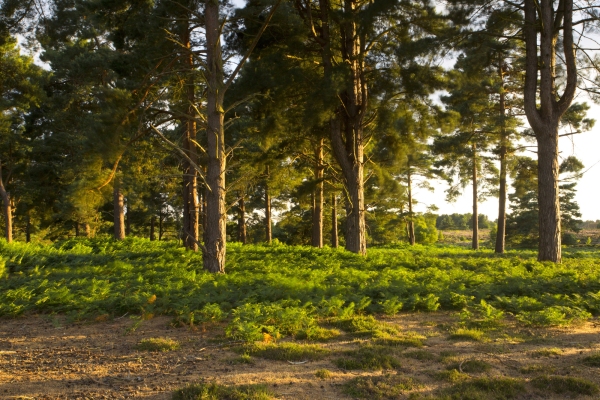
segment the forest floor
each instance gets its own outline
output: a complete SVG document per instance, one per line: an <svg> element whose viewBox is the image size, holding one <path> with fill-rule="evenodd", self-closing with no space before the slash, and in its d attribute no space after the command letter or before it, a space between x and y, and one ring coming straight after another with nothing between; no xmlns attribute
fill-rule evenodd
<svg viewBox="0 0 600 400"><path fill-rule="evenodd" d="M600 383L600 321L595 318L567 328L522 328L508 317L500 328L473 335L466 331L461 335L455 329L459 320L457 313L444 312L404 313L381 320L398 328L401 335L418 339L401 345L362 338L348 333L317 345L329 351L323 359L294 363L244 355L224 335L224 324L204 328L172 327L172 318L162 316L143 321L126 317L80 324L66 323L62 316L31 316L0 320L0 399L171 399L174 391L191 383L210 382L231 386L263 384L276 399L351 399L355 398L382 399L427 399L496 398L535 399L598 398L597 388ZM149 338L170 338L181 344L179 349L161 352L139 350L139 342ZM361 363L361 357L373 370L340 369L340 357ZM472 392L475 397L463 397Z"/></svg>

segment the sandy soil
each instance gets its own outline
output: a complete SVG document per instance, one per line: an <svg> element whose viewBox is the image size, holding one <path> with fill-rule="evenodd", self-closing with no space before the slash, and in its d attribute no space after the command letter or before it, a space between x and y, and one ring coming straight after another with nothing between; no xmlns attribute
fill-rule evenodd
<svg viewBox="0 0 600 400"><path fill-rule="evenodd" d="M170 399L173 391L189 383L205 380L231 385L266 383L280 399L348 399L343 390L344 383L359 375L379 375L383 373L397 373L412 377L421 383L420 392L427 394L450 384L434 378L435 372L445 370L449 361L440 358L441 354L454 353L453 362L476 359L489 363L493 368L483 374L470 374L474 376L509 376L527 380L533 377L519 372L523 367L538 366L559 375L583 377L600 385L600 369L583 365L582 358L600 349L600 326L594 321L566 329L525 330L509 327L495 334L486 342L465 342L449 340L446 326L457 321L457 316L448 313L404 314L387 321L409 331L417 332L428 337L422 350L434 355L429 361L403 357L401 370L389 372L340 371L331 361L339 351L356 348L360 341L344 335L337 341L321 344L334 352L329 359L296 365L254 358L254 365L235 362L240 356L231 351L222 335L224 327L213 327L208 330L172 327L170 317L158 317L144 322L134 330L134 321L127 316L119 319L83 324L67 324L60 318L45 316L32 316L9 320L0 320L0 399ZM142 338L168 337L181 342L181 350L166 352L137 351L136 346ZM332 371L332 379L322 380L315 377L315 371L322 368ZM553 397L534 393L527 394L527 399L565 399L564 395ZM543 355L539 350L559 348L558 354Z"/></svg>

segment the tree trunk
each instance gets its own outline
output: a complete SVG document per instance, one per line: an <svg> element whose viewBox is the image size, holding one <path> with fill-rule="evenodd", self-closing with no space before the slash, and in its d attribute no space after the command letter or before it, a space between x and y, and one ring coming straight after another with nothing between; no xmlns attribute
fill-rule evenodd
<svg viewBox="0 0 600 400"><path fill-rule="evenodd" d="M5 238L9 244L13 241L12 217L12 208L10 192L7 191L4 184L4 179L2 173L2 166L0 160L0 197L2 197L3 207L3 212L5 220ZM9 177L12 174L8 173Z"/></svg>
<svg viewBox="0 0 600 400"><path fill-rule="evenodd" d="M353 0L344 0L344 10L349 16L340 24L342 58L348 67L346 78L348 88L343 91L340 96L343 104L338 107L335 117L332 121L332 127L331 131L333 152L342 170L345 185L349 198L349 213L346 224L346 250L366 256L366 234L364 188L364 144L363 125L364 115L367 105L367 91L363 68L364 64L364 38L357 32L356 25L353 19L356 13L357 2Z"/></svg>
<svg viewBox="0 0 600 400"><path fill-rule="evenodd" d="M415 245L416 241L415 239L414 222L413 208L412 189L412 180L411 171L409 166L407 174L408 178L407 180L408 186L408 205L409 213L408 228L408 232L409 242L411 246Z"/></svg>
<svg viewBox="0 0 600 400"><path fill-rule="evenodd" d="M506 109L504 88L503 71L502 63L500 62L499 73L502 84L502 89L500 95L500 99L499 103L501 123L500 152L500 168L499 201L499 208L497 222L497 231L495 247L495 253L503 254L505 250L506 213L507 185L507 151L508 139L505 124Z"/></svg>
<svg viewBox="0 0 600 400"><path fill-rule="evenodd" d="M343 64L348 66L347 73L345 77L347 87L330 101L341 99L342 104L336 107L335 114L330 120L330 128L333 153L341 168L345 187L349 198L349 211L345 225L346 249L362 255L366 255L366 228L365 217L363 164L364 160L364 153L363 121L367 105L367 89L363 69L364 65L365 43L364 39L357 31L354 19L356 12L357 4L356 0L344 0L344 10L347 15L340 24L341 48ZM319 40L325 78L329 85L333 86L333 68L329 21L329 14L331 5L329 0L319 0L321 23Z"/></svg>
<svg viewBox="0 0 600 400"><path fill-rule="evenodd" d="M93 235L92 234L91 227L89 223L86 222L84 223L83 224L84 237L89 238Z"/></svg>
<svg viewBox="0 0 600 400"><path fill-rule="evenodd" d="M26 220L26 243L30 243L31 241L31 220L29 210L27 211Z"/></svg>
<svg viewBox="0 0 600 400"><path fill-rule="evenodd" d="M163 221L162 204L159 211L159 231L158 240L161 241L163 236Z"/></svg>
<svg viewBox="0 0 600 400"><path fill-rule="evenodd" d="M245 206L244 195L241 195L239 201L239 205L238 228L238 241L245 245L247 242L246 217L245 219Z"/></svg>
<svg viewBox="0 0 600 400"><path fill-rule="evenodd" d="M323 166L323 139L321 138L315 148L315 160L314 178L316 182L316 186L313 195L312 231L312 246L314 247L323 248L323 214L324 192L324 186L323 179L324 175Z"/></svg>
<svg viewBox="0 0 600 400"><path fill-rule="evenodd" d="M479 249L479 240L478 235L479 231L478 226L478 198L477 175L477 170L478 166L477 159L477 151L476 146L474 143L472 146L473 151L472 180L473 191L472 196L473 205L472 226L472 249L477 250Z"/></svg>
<svg viewBox="0 0 600 400"><path fill-rule="evenodd" d="M270 173L268 165L266 168L264 189L265 187L265 194L264 198L265 204L265 238L266 242L270 244L272 241L272 231L271 208L271 199L268 182Z"/></svg>
<svg viewBox="0 0 600 400"><path fill-rule="evenodd" d="M183 193L184 207L183 228L184 246L188 249L194 251L198 251L199 235L199 212L197 179L198 173L192 163L198 165L198 156L196 146L196 126L195 89L193 75L194 67L192 50L191 52L190 29L188 23L184 24L182 39L185 50L184 61L187 75L185 79L186 83L187 117L181 121L185 128L183 147L191 161L185 160L183 170Z"/></svg>
<svg viewBox="0 0 600 400"><path fill-rule="evenodd" d="M125 232L126 236L132 235L131 234L131 215L128 208L128 210L125 216Z"/></svg>
<svg viewBox="0 0 600 400"><path fill-rule="evenodd" d="M538 193L539 215L539 228L540 232L539 253L538 257L540 261L547 260L557 262L561 262L561 229L559 195L558 177L559 173L558 150L558 131L555 131L553 135L542 136L538 137Z"/></svg>
<svg viewBox="0 0 600 400"><path fill-rule="evenodd" d="M79 227L79 223L77 222L74 223L75 233L75 237L79 237L80 235Z"/></svg>
<svg viewBox="0 0 600 400"><path fill-rule="evenodd" d="M561 0L555 10L553 0L525 0L523 30L526 48L524 98L524 110L530 125L535 134L538 145L538 194L540 239L538 261L561 262L561 233L558 182L558 127L560 120L573 101L577 86L577 69L573 36L573 0ZM559 96L556 83L556 52L559 47L563 47L566 76L563 95ZM562 42L558 41L562 29Z"/></svg>
<svg viewBox="0 0 600 400"><path fill-rule="evenodd" d="M226 207L225 198L226 192L225 179L226 159L224 134L223 81L224 76L220 40L219 1L206 0L205 6L206 46L207 50L206 61L207 66L205 74L207 82L207 102L206 106L207 120L207 152L208 158L206 179L207 183L205 241L203 251L203 263L206 270L215 273L225 273L226 243Z"/></svg>
<svg viewBox="0 0 600 400"><path fill-rule="evenodd" d="M113 203L114 225L114 238L117 240L123 240L125 237L125 228L124 205L124 197L121 190L120 186L119 181L115 179L113 189Z"/></svg>
<svg viewBox="0 0 600 400"><path fill-rule="evenodd" d="M331 246L336 249L339 245L338 236L338 232L337 209L337 198L335 194L331 194L332 208L332 217L331 240Z"/></svg>
<svg viewBox="0 0 600 400"><path fill-rule="evenodd" d="M155 219L156 219L154 215L152 215L150 221L150 230L149 239L150 241L154 241L155 239Z"/></svg>
<svg viewBox="0 0 600 400"><path fill-rule="evenodd" d="M11 243L13 240L12 217L12 209L11 204L10 193L5 190L3 184L0 187L0 194L2 198L3 202L3 209L5 221L5 238L8 243Z"/></svg>

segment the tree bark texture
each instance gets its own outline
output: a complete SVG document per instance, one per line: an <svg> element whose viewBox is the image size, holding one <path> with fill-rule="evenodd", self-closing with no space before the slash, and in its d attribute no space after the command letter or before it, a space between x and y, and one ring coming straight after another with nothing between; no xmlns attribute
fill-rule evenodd
<svg viewBox="0 0 600 400"><path fill-rule="evenodd" d="M0 194L2 198L3 204L3 212L5 220L5 238L9 244L13 241L12 214L12 208L11 204L10 193L5 190L4 185L0 185Z"/></svg>
<svg viewBox="0 0 600 400"><path fill-rule="evenodd" d="M524 93L524 109L529 123L535 134L538 145L538 193L540 238L538 260L557 262L561 262L561 235L558 181L558 126L561 118L573 101L577 84L577 72L573 39L573 0L560 0L555 11L553 0L524 0L525 17L523 30L526 48L526 71ZM562 45L566 70L566 82L562 96L557 93L556 76L556 50L560 48L558 38L562 29Z"/></svg>
<svg viewBox="0 0 600 400"><path fill-rule="evenodd" d="M163 221L162 204L159 211L159 229L158 240L161 241L163 236Z"/></svg>
<svg viewBox="0 0 600 400"><path fill-rule="evenodd" d="M84 224L83 222L83 231L84 237L88 238L92 237L92 232L91 227L89 223L85 222Z"/></svg>
<svg viewBox="0 0 600 400"><path fill-rule="evenodd" d="M113 205L114 227L114 238L117 240L123 240L125 237L125 227L124 204L124 198L123 194L121 190L120 183L117 179L115 179L113 189Z"/></svg>
<svg viewBox="0 0 600 400"><path fill-rule="evenodd" d="M331 246L334 248L338 248L339 244L338 233L337 207L337 198L335 194L331 194L332 210L332 216L331 239Z"/></svg>
<svg viewBox="0 0 600 400"><path fill-rule="evenodd" d="M2 173L2 169L1 160L0 161L0 197L2 197L3 207L3 212L5 220L5 238L9 244L13 241L12 215L12 208L10 192L6 190L4 182L4 178Z"/></svg>
<svg viewBox="0 0 600 400"><path fill-rule="evenodd" d="M315 159L314 178L316 182L316 185L313 196L312 230L312 246L314 247L323 248L323 215L324 193L324 185L323 180L324 176L323 155L323 149L324 145L322 137L318 142L315 148Z"/></svg>
<svg viewBox="0 0 600 400"><path fill-rule="evenodd" d="M473 209L472 222L472 249L477 250L479 249L479 240L478 235L479 231L478 222L478 192L477 171L478 167L477 152L476 146L474 143L472 146L473 153L472 168L472 205Z"/></svg>
<svg viewBox="0 0 600 400"><path fill-rule="evenodd" d="M346 77L346 83L347 87L340 95L342 103L338 108L331 124L332 150L341 168L349 202L349 212L346 223L346 249L357 254L366 255L366 234L364 184L364 141L363 122L367 104L367 89L364 74L364 42L357 31L356 23L353 19L356 13L358 3L354 0L344 0L344 11L349 16L340 23L342 59L349 68Z"/></svg>
<svg viewBox="0 0 600 400"><path fill-rule="evenodd" d="M238 239L243 245L247 244L247 232L246 225L245 208L245 204L244 195L242 194L239 199L238 206L239 204L238 227Z"/></svg>
<svg viewBox="0 0 600 400"><path fill-rule="evenodd" d="M366 255L366 234L364 188L364 145L363 124L367 101L367 90L364 72L364 62L365 46L364 39L357 29L355 19L359 6L357 0L343 0L344 18L339 21L340 44L342 64L346 66L345 88L332 97L331 101L340 101L330 120L330 131L333 154L341 168L349 206L345 229L346 249L362 255ZM333 62L330 23L330 15L331 5L329 0L319 0L319 11L321 23L320 29L314 31L314 37L321 47L321 55L325 79L329 88L333 88ZM298 3L297 6L306 21L312 26L312 9Z"/></svg>
<svg viewBox="0 0 600 400"><path fill-rule="evenodd" d="M155 239L155 231L156 219L154 215L153 215L150 220L150 228L149 239L150 241L154 241Z"/></svg>
<svg viewBox="0 0 600 400"><path fill-rule="evenodd" d="M272 226L271 203L271 197L269 189L269 179L270 171L268 165L265 172L265 181L264 188L265 192L264 196L265 206L265 238L266 242L270 244L272 241Z"/></svg>
<svg viewBox="0 0 600 400"><path fill-rule="evenodd" d="M501 120L500 145L500 151L499 158L500 163L499 202L497 224L497 230L495 248L495 253L503 254L505 250L506 221L507 179L507 153L508 139L505 125L506 109L504 86L504 76L502 64L500 62L499 74L502 84L502 89L500 95L499 107Z"/></svg>
<svg viewBox="0 0 600 400"><path fill-rule="evenodd" d="M185 130L183 144L183 148L191 161L184 159L183 166L183 197L184 205L183 230L184 246L188 249L194 251L198 251L199 235L199 210L198 187L198 173L192 163L198 166L198 155L196 147L196 130L195 88L192 73L194 69L193 58L190 39L190 29L189 24L185 23L182 34L182 41L185 49L184 58L184 64L187 75L185 80L186 86L186 97L187 103L186 112L187 118L181 120Z"/></svg>
<svg viewBox="0 0 600 400"><path fill-rule="evenodd" d="M31 241L31 219L29 211L28 210L26 217L26 232L25 230L26 236L26 243L30 243Z"/></svg>
<svg viewBox="0 0 600 400"><path fill-rule="evenodd" d="M411 246L415 245L416 241L414 227L413 201L412 196L412 180L411 171L409 166L407 174L408 198L408 202L409 216L407 226L409 242Z"/></svg>
<svg viewBox="0 0 600 400"><path fill-rule="evenodd" d="M206 178L207 187L206 196L206 215L205 240L203 251L203 261L205 270L215 273L225 273L226 243L226 205L225 201L226 189L225 182L226 154L225 150L223 96L224 79L223 64L220 41L219 2L214 0L206 0L205 6L206 43L207 53L206 61L207 97L207 148L208 158Z"/></svg>

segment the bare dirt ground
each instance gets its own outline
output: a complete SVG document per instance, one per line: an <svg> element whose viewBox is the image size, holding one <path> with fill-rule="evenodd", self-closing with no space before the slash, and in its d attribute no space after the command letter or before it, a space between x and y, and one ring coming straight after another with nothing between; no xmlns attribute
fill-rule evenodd
<svg viewBox="0 0 600 400"><path fill-rule="evenodd" d="M582 361L584 357L600 351L600 325L595 321L564 329L525 329L510 325L489 335L486 340L477 342L450 340L447 327L457 321L457 316L449 313L402 314L386 320L406 331L415 332L427 337L421 349L404 349L400 368L394 371L343 371L332 363L341 351L357 348L361 340L344 334L337 340L319 345L332 350L331 356L324 360L293 365L286 362L265 360L253 357L252 364L238 363L239 355L227 347L222 326L213 327L207 331L185 327L173 328L169 317L159 317L143 322L135 330L134 320L127 318L84 324L65 324L61 318L45 316L32 316L9 320L0 320L0 399L170 399L173 391L191 382L212 381L228 385L264 383L281 399L350 399L343 387L350 379L363 375L402 374L419 382L419 387L398 397L407 399L410 393L431 394L451 384L435 377L452 363L460 365L469 360L483 361L491 366L490 370L469 372L472 377L514 377L526 382L532 378L531 371L564 376L577 376L600 385L600 368L587 366ZM182 344L179 350L164 352L139 351L136 346L143 338L169 337ZM570 397L564 394L538 393L532 390L523 399L564 399ZM333 375L323 381L315 376L315 370L329 369ZM408 353L420 350L419 358Z"/></svg>

